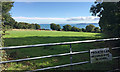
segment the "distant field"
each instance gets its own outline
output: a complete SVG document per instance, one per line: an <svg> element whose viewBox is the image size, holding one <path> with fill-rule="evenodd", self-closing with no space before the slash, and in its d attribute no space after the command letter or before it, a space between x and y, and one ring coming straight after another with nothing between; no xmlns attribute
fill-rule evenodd
<svg viewBox="0 0 120 72"><path fill-rule="evenodd" d="M7 35L3 37L5 37L5 46L12 46L25 45L49 43L65 42L76 41L92 39L106 38L105 37L102 33L96 33L78 32L73 32L55 31L6 31ZM68 53L69 51L69 45L58 45L60 46L55 46L37 47L25 49L22 49L8 50L7 53L9 55L9 59L19 59L31 57L36 57L40 56L57 54L64 53ZM66 64L70 63L69 56L65 56L61 57L58 57L48 58L36 60L27 61L15 63L8 63L8 70L32 70L41 68L51 66ZM79 65L73 66L74 71L75 70L107 70L111 69L111 66L109 65L114 65L114 63L112 62L104 62L99 65L95 64L91 64ZM101 48L105 47L104 43L102 42L98 42L96 43L88 43L76 44L72 44L72 48L74 52L78 51L82 51L97 48ZM82 61L89 60L89 54L79 54L77 55L73 55L73 62L78 62ZM64 67L66 68L59 68L58 70L64 69L65 70L69 70L70 68L68 67ZM100 68L101 66L101 69Z"/></svg>

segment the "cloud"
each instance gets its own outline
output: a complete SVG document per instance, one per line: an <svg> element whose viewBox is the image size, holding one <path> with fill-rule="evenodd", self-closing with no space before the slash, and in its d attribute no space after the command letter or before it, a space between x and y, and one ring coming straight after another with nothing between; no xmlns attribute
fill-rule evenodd
<svg viewBox="0 0 120 72"><path fill-rule="evenodd" d="M29 20L27 19L34 20L66 20L66 18L47 18L35 17L12 17L15 19L25 19Z"/></svg>
<svg viewBox="0 0 120 72"><path fill-rule="evenodd" d="M12 17L15 19L25 19L29 20L27 19L34 20L44 20L42 19L46 20L44 19L49 20L60 20L73 21L77 21L86 20L84 21L89 20L99 20L99 17L92 16L88 16L86 17L77 17L65 18L48 18L36 17Z"/></svg>
<svg viewBox="0 0 120 72"><path fill-rule="evenodd" d="M99 17L91 16L87 16L77 17L63 18L58 18L46 17L42 18L44 17L24 17L20 16L22 17L13 17L16 21L21 22L35 23L38 23L45 24L43 23L47 24L55 22L53 23L59 23L64 24L62 23L67 24L68 23L72 24L75 23L73 24L80 23L98 23L99 21Z"/></svg>
<svg viewBox="0 0 120 72"><path fill-rule="evenodd" d="M73 17L66 20L68 21L98 21L99 19L99 17L92 16L89 16L85 17Z"/></svg>

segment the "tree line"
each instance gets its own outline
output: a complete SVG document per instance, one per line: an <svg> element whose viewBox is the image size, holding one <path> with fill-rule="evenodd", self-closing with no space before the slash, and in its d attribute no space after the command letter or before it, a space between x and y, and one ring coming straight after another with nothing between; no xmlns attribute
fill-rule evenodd
<svg viewBox="0 0 120 72"><path fill-rule="evenodd" d="M40 25L39 24L35 24L31 23L33 24L23 22L19 22L11 23L6 23L5 21L4 26L5 24L5 29L40 29Z"/></svg>
<svg viewBox="0 0 120 72"><path fill-rule="evenodd" d="M50 27L52 30L63 31L69 31L82 32L93 32L97 33L101 32L100 28L98 27L96 27L92 24L86 26L86 28L78 28L74 26L72 28L72 26L68 24L63 26L63 30L59 24L52 23L51 22Z"/></svg>
<svg viewBox="0 0 120 72"><path fill-rule="evenodd" d="M9 12L13 6L13 3L15 2L3 2L2 5L2 13L1 11L2 15L2 20L3 24L2 22L3 30L4 33L7 29L40 29L40 25L38 24L33 24L22 22L18 22L14 20L11 16ZM1 3L0 2L0 4L1 4Z"/></svg>
<svg viewBox="0 0 120 72"><path fill-rule="evenodd" d="M32 22L32 24L24 22L16 22L13 18L9 16L7 19L7 21L4 21L4 28L5 30L10 29L40 29L40 25L35 23L34 25Z"/></svg>

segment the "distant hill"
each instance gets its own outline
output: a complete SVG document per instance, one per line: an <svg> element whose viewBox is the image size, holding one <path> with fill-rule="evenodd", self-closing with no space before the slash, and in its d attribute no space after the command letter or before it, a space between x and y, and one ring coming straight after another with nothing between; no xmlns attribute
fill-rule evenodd
<svg viewBox="0 0 120 72"><path fill-rule="evenodd" d="M99 23L78 23L77 25L83 25L81 24L85 25L86 24L86 25L90 24L94 24L92 25L97 24Z"/></svg>

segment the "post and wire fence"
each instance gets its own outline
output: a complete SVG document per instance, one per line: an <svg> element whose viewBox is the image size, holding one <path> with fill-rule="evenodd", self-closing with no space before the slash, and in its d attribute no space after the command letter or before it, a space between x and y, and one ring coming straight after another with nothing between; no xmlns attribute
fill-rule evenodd
<svg viewBox="0 0 120 72"><path fill-rule="evenodd" d="M67 42L55 43L41 44L31 45L17 46L4 47L0 47L0 50L10 50L14 49L29 48L38 47L49 46L64 45L70 45L70 49L69 53L58 54L54 55L50 55L37 57L27 58L14 60L2 61L1 60L0 64L3 64L15 62L19 62L33 60L41 59L46 58L57 57L70 55L70 64L59 65L57 66L43 68L34 70L31 71L39 71L52 69L64 67L71 66L70 69L71 70L72 70L72 66L77 65L89 63L91 63L90 59L89 61L85 61L81 62L73 63L72 55L81 54L86 53L90 53L90 50L77 52L73 52L72 49L72 44L88 43L95 42L108 41L112 41L119 40L120 38L110 38L108 39L104 39L90 40L79 41ZM112 47L114 48L110 48L113 50L120 49L120 47ZM112 59L119 59L120 57L120 56L115 56L117 57L112 57Z"/></svg>

